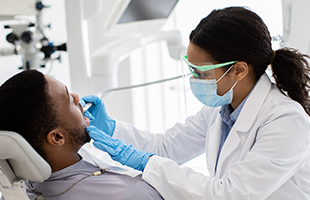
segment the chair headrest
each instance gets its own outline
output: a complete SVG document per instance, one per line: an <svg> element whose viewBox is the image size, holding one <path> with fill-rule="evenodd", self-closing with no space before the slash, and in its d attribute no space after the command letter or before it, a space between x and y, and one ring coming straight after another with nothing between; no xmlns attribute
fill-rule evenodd
<svg viewBox="0 0 310 200"><path fill-rule="evenodd" d="M6 160L9 164L14 172L16 177L27 180L38 182L42 182L47 179L48 179L51 174L51 168L47 162L40 156L24 138L20 135L14 132L8 131L0 131L0 160Z"/></svg>

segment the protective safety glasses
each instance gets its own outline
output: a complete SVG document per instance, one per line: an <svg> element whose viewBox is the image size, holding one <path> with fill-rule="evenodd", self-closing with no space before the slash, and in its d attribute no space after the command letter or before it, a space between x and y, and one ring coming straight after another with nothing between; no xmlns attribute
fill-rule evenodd
<svg viewBox="0 0 310 200"><path fill-rule="evenodd" d="M233 61L217 64L214 65L214 64L210 62L200 63L197 65L189 62L188 59L187 54L186 56L185 52L181 55L182 61L183 59L186 63L190 71L195 78L204 79L215 79L215 74L214 69L218 68L232 64L239 62L237 61Z"/></svg>

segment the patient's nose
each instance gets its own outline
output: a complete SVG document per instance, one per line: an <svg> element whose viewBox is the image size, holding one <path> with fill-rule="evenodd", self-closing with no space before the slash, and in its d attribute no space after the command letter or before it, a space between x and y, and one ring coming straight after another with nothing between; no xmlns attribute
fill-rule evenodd
<svg viewBox="0 0 310 200"><path fill-rule="evenodd" d="M79 96L77 94L73 93L70 94L74 97L74 102L77 106L79 103Z"/></svg>

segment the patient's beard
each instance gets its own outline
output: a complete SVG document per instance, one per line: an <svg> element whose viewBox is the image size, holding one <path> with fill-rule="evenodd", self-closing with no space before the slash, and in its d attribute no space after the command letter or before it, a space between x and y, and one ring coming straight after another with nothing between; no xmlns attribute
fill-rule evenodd
<svg viewBox="0 0 310 200"><path fill-rule="evenodd" d="M90 142L91 140L91 139L86 131L86 128L82 127L80 128L70 129L66 129L70 135L71 139L70 137L70 143L73 145L78 145L80 147L84 145L86 143Z"/></svg>

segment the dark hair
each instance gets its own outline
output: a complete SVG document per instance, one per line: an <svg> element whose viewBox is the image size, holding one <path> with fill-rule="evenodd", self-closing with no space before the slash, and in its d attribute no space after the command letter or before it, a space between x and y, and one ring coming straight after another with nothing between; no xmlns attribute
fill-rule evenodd
<svg viewBox="0 0 310 200"><path fill-rule="evenodd" d="M27 70L29 71L24 71L12 77L0 86L0 130L4 130L13 131L18 133L25 138L32 147L45 159L45 155L43 147L43 142L48 132L57 127L58 126L56 106L52 103L51 98L48 93L48 83L43 74L35 70Z"/></svg>
<svg viewBox="0 0 310 200"><path fill-rule="evenodd" d="M222 9L213 10L206 18L202 19L196 28L190 33L190 42L196 45L208 53L212 58L221 63L232 61L243 61L252 66L257 81L265 71L271 62L273 73L277 86L291 98L300 103L310 116L310 101L308 93L310 89L309 69L309 65L306 59L310 57L302 54L296 50L291 48L283 48L273 52L271 45L271 38L267 27L259 16L255 13L243 7L230 7Z"/></svg>

